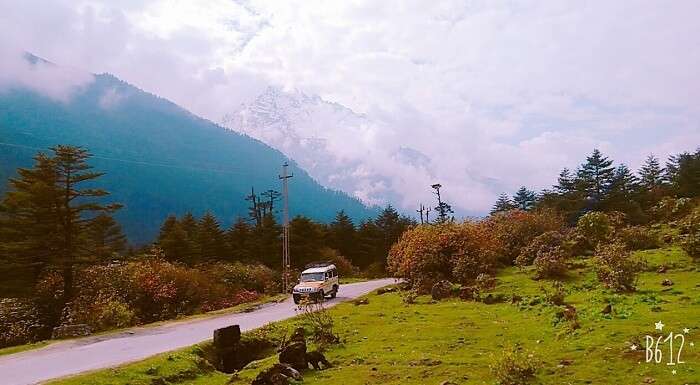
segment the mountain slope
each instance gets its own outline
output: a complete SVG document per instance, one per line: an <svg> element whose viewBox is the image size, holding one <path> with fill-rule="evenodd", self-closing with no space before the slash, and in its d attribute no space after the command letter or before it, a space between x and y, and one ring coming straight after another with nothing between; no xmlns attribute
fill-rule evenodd
<svg viewBox="0 0 700 385"><path fill-rule="evenodd" d="M181 214L190 210L197 216L210 209L225 225L247 213L247 202L243 200L253 186L258 191L270 189L280 190L279 174L281 165L287 158L280 152L252 138L230 131L191 114L173 103L142 91L108 74L94 76L94 80L66 101L59 101L29 90L15 88L0 94L0 152L0 179L5 190L7 178L15 175L16 168L30 166L37 148L43 149L56 144L69 144L85 146L96 156L90 162L98 170L107 172L99 183L112 193L111 200L125 204L125 208L116 215L132 242L146 242L153 239L162 220L170 213ZM291 161L289 170L295 174L290 183L290 208L292 215L303 214L322 221L330 220L337 210L345 209L355 220L373 215L375 210L365 207L361 202L342 193L324 188Z"/></svg>

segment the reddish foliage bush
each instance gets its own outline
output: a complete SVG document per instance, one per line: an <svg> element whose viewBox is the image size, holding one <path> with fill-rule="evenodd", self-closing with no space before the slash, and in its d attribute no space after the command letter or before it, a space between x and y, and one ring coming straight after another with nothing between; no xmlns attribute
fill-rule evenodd
<svg viewBox="0 0 700 385"><path fill-rule="evenodd" d="M0 341L0 348L36 341L40 338L40 333L43 326L40 319L39 311L31 301L12 298L4 298L0 300Z"/></svg>
<svg viewBox="0 0 700 385"><path fill-rule="evenodd" d="M337 250L325 247L320 250L320 256L322 260L332 262L336 267L340 276L343 277L354 277L359 275L359 268L353 265L349 259L339 254Z"/></svg>
<svg viewBox="0 0 700 385"><path fill-rule="evenodd" d="M388 270L396 276L402 277L408 280L418 289L424 291L429 290L436 281L443 279L464 282L475 278L481 273L491 273L495 266L495 251L500 247L483 222L467 222L461 223L448 223L430 226L418 226L405 232L400 239L391 249L388 258Z"/></svg>
<svg viewBox="0 0 700 385"><path fill-rule="evenodd" d="M635 289L638 273L642 271L645 265L644 261L632 257L624 244L618 243L613 243L600 246L596 251L596 260L595 267L598 278L605 286L616 291L632 291Z"/></svg>
<svg viewBox="0 0 700 385"><path fill-rule="evenodd" d="M531 265L540 254L546 253L553 249L558 247L561 248L564 242L565 238L559 231L548 231L535 237L526 247L522 248L520 253L515 262L520 267Z"/></svg>
<svg viewBox="0 0 700 385"><path fill-rule="evenodd" d="M562 229L564 225L563 219L560 215L548 210L534 211L530 212L518 210L513 210L492 215L486 222L487 226L499 242L502 248L498 253L505 264L513 264L521 252L524 247L531 243L534 238L548 231L558 231Z"/></svg>
<svg viewBox="0 0 700 385"><path fill-rule="evenodd" d="M567 256L565 252L561 247L555 246L555 247L542 250L538 253L533 263L536 271L536 279L563 277L565 275L568 269L566 262Z"/></svg>
<svg viewBox="0 0 700 385"><path fill-rule="evenodd" d="M618 241L624 244L630 250L644 250L658 248L660 243L658 233L651 229L640 226L632 226L623 228L617 232L616 237Z"/></svg>

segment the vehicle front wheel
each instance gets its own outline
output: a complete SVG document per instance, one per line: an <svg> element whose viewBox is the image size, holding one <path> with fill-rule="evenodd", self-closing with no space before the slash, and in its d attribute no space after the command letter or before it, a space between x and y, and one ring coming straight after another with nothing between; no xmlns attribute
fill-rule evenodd
<svg viewBox="0 0 700 385"><path fill-rule="evenodd" d="M320 290L317 295L316 301L319 302L323 302L325 298L325 294L323 290Z"/></svg>
<svg viewBox="0 0 700 385"><path fill-rule="evenodd" d="M300 296L298 295L293 295L293 299L294 303L298 305L300 302Z"/></svg>

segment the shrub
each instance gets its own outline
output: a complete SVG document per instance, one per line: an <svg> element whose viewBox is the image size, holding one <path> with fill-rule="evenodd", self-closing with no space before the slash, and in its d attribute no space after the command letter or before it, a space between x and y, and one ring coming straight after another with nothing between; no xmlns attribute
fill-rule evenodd
<svg viewBox="0 0 700 385"><path fill-rule="evenodd" d="M682 198L666 197L650 210L656 220L672 220L680 218L689 214L693 210L694 204L693 200L689 198Z"/></svg>
<svg viewBox="0 0 700 385"><path fill-rule="evenodd" d="M633 291L635 288L638 274L645 266L644 262L632 257L625 245L618 242L600 246L596 251L596 260L595 267L598 279L607 287L616 291Z"/></svg>
<svg viewBox="0 0 700 385"><path fill-rule="evenodd" d="M689 215L685 217L680 226L681 240L681 247L689 256L695 259L700 259L700 209L696 209Z"/></svg>
<svg viewBox="0 0 700 385"><path fill-rule="evenodd" d="M489 217L486 223L493 235L498 241L501 247L498 253L501 258L503 263L512 265L521 253L522 249L531 243L533 239L542 234L549 231L557 231L562 229L564 225L564 221L560 215L548 210L528 212L519 210L512 210L510 211L498 213Z"/></svg>
<svg viewBox="0 0 700 385"><path fill-rule="evenodd" d="M464 282L475 279L480 273L490 273L495 269L497 243L484 223L467 221L463 223L448 223L430 226L426 225L416 227L405 232L399 240L390 250L388 258L388 270L396 276L405 278L417 289L422 293L429 292L435 282L445 279L452 281Z"/></svg>
<svg viewBox="0 0 700 385"><path fill-rule="evenodd" d="M490 370L497 380L500 385L522 385L533 379L539 367L539 363L535 358L533 353L525 351L518 347L505 348L500 357L494 357L490 366Z"/></svg>
<svg viewBox="0 0 700 385"><path fill-rule="evenodd" d="M368 278L381 278L386 277L386 268L384 263L378 261L372 263L364 270L363 275Z"/></svg>
<svg viewBox="0 0 700 385"><path fill-rule="evenodd" d="M548 231L536 237L525 247L521 251L515 262L519 266L524 266L531 265L540 254L549 252L552 248L560 248L564 241L564 237L559 231Z"/></svg>
<svg viewBox="0 0 700 385"><path fill-rule="evenodd" d="M325 247L320 250L321 259L329 261L333 263L336 267L340 276L343 277L355 277L359 275L359 268L353 265L349 259L339 254L337 250Z"/></svg>
<svg viewBox="0 0 700 385"><path fill-rule="evenodd" d="M557 281L550 286L545 286L541 287L545 300L548 304L559 306L564 305L564 301L566 294L564 286L561 282Z"/></svg>
<svg viewBox="0 0 700 385"><path fill-rule="evenodd" d="M138 320L134 312L129 306L120 299L111 297L106 294L101 294L96 298L78 300L72 305L71 323L84 323L90 325L94 331L106 330L131 326L137 324Z"/></svg>
<svg viewBox="0 0 700 385"><path fill-rule="evenodd" d="M657 232L653 230L640 226L629 226L631 227L626 227L617 232L616 237L618 241L624 244L630 250L642 250L653 249L659 247L659 237Z"/></svg>
<svg viewBox="0 0 700 385"><path fill-rule="evenodd" d="M556 246L556 247L547 249L540 251L534 261L534 264L536 272L535 278L540 279L561 277L566 274L568 267L566 263L567 255L561 247Z"/></svg>
<svg viewBox="0 0 700 385"><path fill-rule="evenodd" d="M577 220L576 230L584 239L590 247L594 249L601 243L607 241L614 231L614 228L609 217L605 213L593 211L585 214Z"/></svg>
<svg viewBox="0 0 700 385"><path fill-rule="evenodd" d="M0 348L37 341L40 337L40 332L43 327L41 323L38 309L31 301L13 298L4 298L0 300L0 326Z"/></svg>

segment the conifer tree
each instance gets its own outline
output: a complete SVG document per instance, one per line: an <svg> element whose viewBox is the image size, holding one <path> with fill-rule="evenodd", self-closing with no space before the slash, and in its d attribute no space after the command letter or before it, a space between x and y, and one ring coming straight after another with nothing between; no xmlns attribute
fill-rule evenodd
<svg viewBox="0 0 700 385"><path fill-rule="evenodd" d="M336 250L342 255L354 262L356 245L357 245L356 230L351 218L341 209L336 215L334 221L332 221L328 227L328 245L332 248Z"/></svg>
<svg viewBox="0 0 700 385"><path fill-rule="evenodd" d="M527 211L533 208L536 201L536 195L534 191L529 190L523 185L516 193L513 197L513 201L517 207L521 210Z"/></svg>
<svg viewBox="0 0 700 385"><path fill-rule="evenodd" d="M223 233L217 220L211 212L208 210L200 220L198 225L197 242L199 249L199 253L198 257L203 261L212 261L221 259L225 256L226 250L226 246Z"/></svg>
<svg viewBox="0 0 700 385"><path fill-rule="evenodd" d="M499 196L490 213L491 215L495 214L499 212L505 212L517 208L516 204L513 202L508 194L503 193L499 195Z"/></svg>
<svg viewBox="0 0 700 385"><path fill-rule="evenodd" d="M81 147L59 145L51 148L52 155L38 154L35 158L35 166L30 169L18 169L19 177L10 180L11 189L3 200L4 225L14 230L15 237L9 247L18 251L18 255L29 257L30 263L57 268L61 272L63 280L63 301L69 301L73 296L74 269L77 264L85 262L90 256L85 254L87 234L95 214L114 212L122 206L115 204L101 204L98 199L109 194L105 190L94 188L82 188L83 184L98 179L103 173L94 172L87 162L90 156L89 152ZM46 250L37 250L44 246Z"/></svg>
<svg viewBox="0 0 700 385"><path fill-rule="evenodd" d="M653 155L649 155L642 166L639 171L639 185L650 192L662 187L664 182L664 175L658 159Z"/></svg>
<svg viewBox="0 0 700 385"><path fill-rule="evenodd" d="M586 163L582 164L577 173L576 185L579 190L583 193L593 206L592 208L597 208L604 199L608 192L614 176L615 169L612 165L613 161L604 156L598 149L594 149L593 153L586 158Z"/></svg>
<svg viewBox="0 0 700 385"><path fill-rule="evenodd" d="M357 232L358 245L355 259L353 263L361 268L366 268L374 262L382 260L382 252L384 241L384 235L380 229L373 220L365 220L359 224Z"/></svg>
<svg viewBox="0 0 700 385"><path fill-rule="evenodd" d="M297 216L290 221L290 234L294 234L290 238L290 253L292 257L292 264L298 268L302 268L307 264L313 262L320 262L320 251L324 246L324 241L325 235L322 226L314 222L310 218L303 216Z"/></svg>
<svg viewBox="0 0 700 385"><path fill-rule="evenodd" d="M253 235L251 227L243 218L239 217L226 232L226 237L228 245L228 258L234 261L249 261L253 258L252 253L251 244Z"/></svg>
<svg viewBox="0 0 700 385"><path fill-rule="evenodd" d="M87 243L87 253L93 257L101 261L109 261L126 251L127 242L126 237L123 233L120 225L114 219L111 215L101 213L91 221L86 231Z"/></svg>
<svg viewBox="0 0 700 385"><path fill-rule="evenodd" d="M174 262L193 263L194 261L190 259L192 253L192 249L188 234L183 227L182 224L173 214L166 219L161 227L157 242L160 247L163 251L167 259Z"/></svg>

